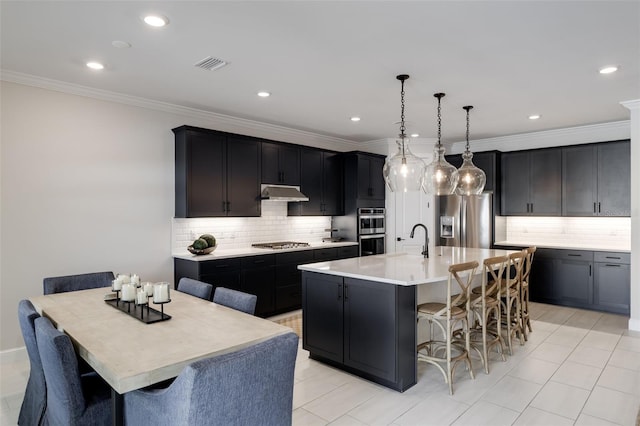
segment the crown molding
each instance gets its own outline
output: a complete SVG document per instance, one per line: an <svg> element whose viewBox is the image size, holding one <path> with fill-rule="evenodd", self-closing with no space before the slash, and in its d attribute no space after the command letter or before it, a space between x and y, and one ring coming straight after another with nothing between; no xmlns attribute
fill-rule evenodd
<svg viewBox="0 0 640 426"><path fill-rule="evenodd" d="M640 109L640 99L635 99L637 100L632 100L620 102L620 104L629 109L629 110L633 110Z"/></svg>
<svg viewBox="0 0 640 426"><path fill-rule="evenodd" d="M192 120L202 120L211 122L219 130L240 133L246 135L311 146L319 147L341 151L347 151L360 149L362 145L354 141L324 135L312 132L294 129L282 126L212 112L124 94L36 76L2 69L0 73L0 80L90 98L185 116Z"/></svg>
<svg viewBox="0 0 640 426"><path fill-rule="evenodd" d="M630 120L596 124L521 134L476 140L472 141L473 150L477 152L495 150L507 152L512 151L590 143L630 138ZM460 153L464 151L466 142L461 141L452 144L451 153Z"/></svg>

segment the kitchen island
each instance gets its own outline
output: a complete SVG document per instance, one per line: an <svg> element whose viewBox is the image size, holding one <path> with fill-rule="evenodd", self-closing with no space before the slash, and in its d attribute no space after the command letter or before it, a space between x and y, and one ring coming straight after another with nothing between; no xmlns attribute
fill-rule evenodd
<svg viewBox="0 0 640 426"><path fill-rule="evenodd" d="M417 362L416 349L418 341L416 305L429 301L441 300L450 265L476 260L480 265L484 259L511 253L507 250L479 249L451 247L430 248L431 258L401 253L379 255L301 265L297 268L303 271L302 305L303 313L303 348L310 352L310 357L396 390L405 391L417 382ZM477 273L482 273L479 266Z"/></svg>

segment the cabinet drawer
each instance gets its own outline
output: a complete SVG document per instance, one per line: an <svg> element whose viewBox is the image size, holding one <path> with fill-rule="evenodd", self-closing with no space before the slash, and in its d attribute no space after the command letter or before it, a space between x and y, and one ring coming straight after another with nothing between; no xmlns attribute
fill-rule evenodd
<svg viewBox="0 0 640 426"><path fill-rule="evenodd" d="M240 258L232 258L228 259L224 259L212 261L207 261L201 262L200 267L200 275L209 274L213 274L227 272L235 270L239 270L241 267L241 262Z"/></svg>
<svg viewBox="0 0 640 426"><path fill-rule="evenodd" d="M337 258L338 256L338 252L337 248L327 248L325 249L314 250L313 252L313 256L315 261L322 261L333 260Z"/></svg>
<svg viewBox="0 0 640 426"><path fill-rule="evenodd" d="M312 263L314 258L313 254L313 250L305 250L301 251L282 253L276 253L276 265L297 264L295 265L306 263Z"/></svg>
<svg viewBox="0 0 640 426"><path fill-rule="evenodd" d="M289 264L285 265L276 265L276 287L282 287L301 283L301 271L297 269L297 264Z"/></svg>
<svg viewBox="0 0 640 426"><path fill-rule="evenodd" d="M593 261L593 252L591 251L557 250L557 258L565 260L575 260L586 261L588 262ZM535 256L534 259L535 262Z"/></svg>
<svg viewBox="0 0 640 426"><path fill-rule="evenodd" d="M242 269L260 267L269 267L275 265L276 255L274 254L268 254L270 255L265 255L245 257L241 257L241 265Z"/></svg>
<svg viewBox="0 0 640 426"><path fill-rule="evenodd" d="M626 264L630 264L630 253L610 252L594 252L594 261L603 263Z"/></svg>
<svg viewBox="0 0 640 426"><path fill-rule="evenodd" d="M348 246L344 247L341 247L337 248L338 252L337 257L338 255L338 259L344 259L348 258L357 257L358 255L358 246Z"/></svg>
<svg viewBox="0 0 640 426"><path fill-rule="evenodd" d="M302 288L300 283L284 287L280 287L276 288L276 310L295 309L301 307L302 293Z"/></svg>

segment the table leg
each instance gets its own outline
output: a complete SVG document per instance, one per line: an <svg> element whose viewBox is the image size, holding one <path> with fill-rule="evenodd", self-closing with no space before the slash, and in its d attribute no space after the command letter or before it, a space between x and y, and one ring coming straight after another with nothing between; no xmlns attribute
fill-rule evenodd
<svg viewBox="0 0 640 426"><path fill-rule="evenodd" d="M112 424L115 426L124 426L124 417L123 406L124 402L123 395L119 393L112 388L111 392L112 400L112 413L113 417Z"/></svg>

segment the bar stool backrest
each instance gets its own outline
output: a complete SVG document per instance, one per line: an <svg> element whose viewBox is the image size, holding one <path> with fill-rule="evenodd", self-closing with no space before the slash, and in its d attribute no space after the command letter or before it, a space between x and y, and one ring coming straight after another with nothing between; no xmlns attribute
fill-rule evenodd
<svg viewBox="0 0 640 426"><path fill-rule="evenodd" d="M495 256L497 257L488 258L483 261L484 268L483 281L484 279L482 297L492 297L498 299L502 288L502 284L509 261L509 256Z"/></svg>
<svg viewBox="0 0 640 426"><path fill-rule="evenodd" d="M451 314L451 306L466 305L466 310L468 311L470 307L470 298L471 286L475 273L475 271L479 265L477 261L470 262L462 263L451 265L448 269L449 273L447 289L447 317L450 318ZM452 277L456 281L460 289L460 293L452 299Z"/></svg>
<svg viewBox="0 0 640 426"><path fill-rule="evenodd" d="M529 282L529 277L533 260L534 255L537 249L535 246L533 246L528 248L524 249L526 253L524 267L523 266L522 281L524 282Z"/></svg>
<svg viewBox="0 0 640 426"><path fill-rule="evenodd" d="M524 250L510 254L509 256L511 271L507 273L507 279L506 288L515 289L519 289L520 284L522 280L523 269L525 260L526 253L526 249Z"/></svg>

